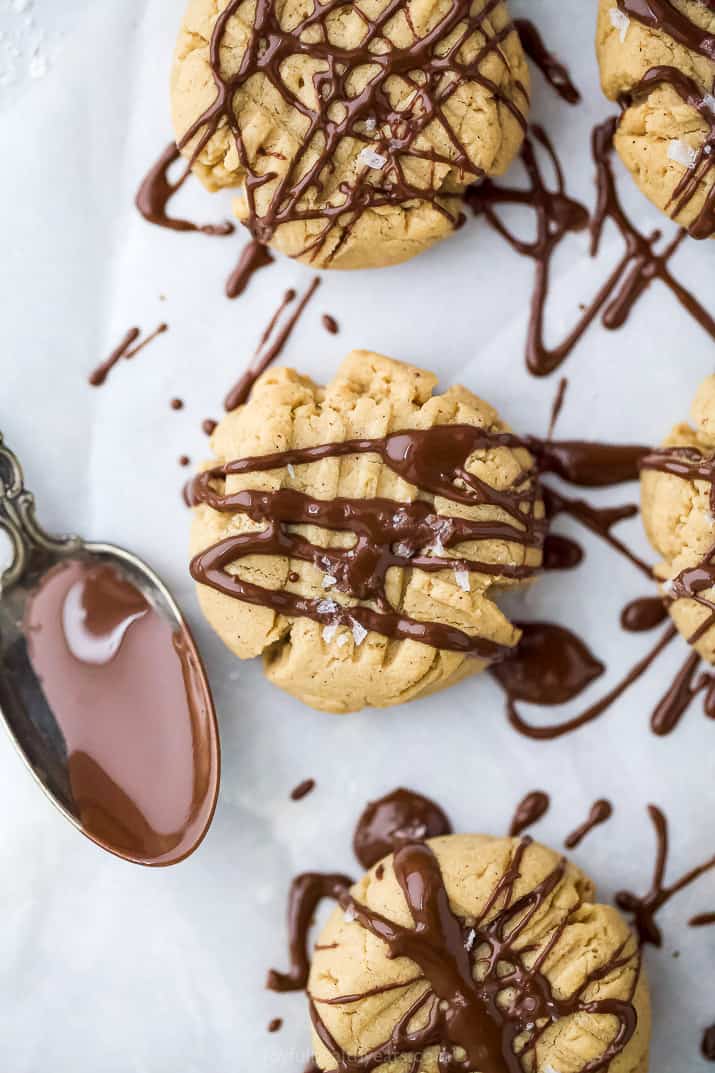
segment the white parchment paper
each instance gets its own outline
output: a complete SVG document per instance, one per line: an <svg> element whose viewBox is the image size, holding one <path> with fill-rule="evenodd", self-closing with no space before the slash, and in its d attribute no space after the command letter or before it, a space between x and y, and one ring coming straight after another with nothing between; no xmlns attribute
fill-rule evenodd
<svg viewBox="0 0 715 1073"><path fill-rule="evenodd" d="M208 664L220 716L225 765L220 805L209 839L192 859L171 871L153 872L121 864L79 837L42 798L8 743L0 739L0 1063L3 1073L298 1073L307 1053L305 999L263 991L266 968L284 962L284 903L290 877L304 869L358 870L349 850L353 823L366 800L401 784L420 789L444 803L458 830L503 833L520 796L538 786L553 795L552 809L533 834L557 847L600 795L612 799L617 812L575 854L608 898L620 887L646 890L655 848L644 805L651 800L664 807L672 824L671 878L713 852L715 728L695 704L675 734L659 741L647 729L650 710L686 651L680 643L600 721L563 740L538 744L520 738L506 725L500 693L486 677L398 710L338 718L314 713L265 684L258 663L237 665L200 620L186 566L187 514L180 500L180 453L199 460L207 450L200 420L220 414L221 398L246 363L285 286L306 287L310 270L284 260L256 276L246 296L232 304L223 297L223 282L243 240L172 234L145 225L131 205L137 181L169 138L167 74L183 0L108 0L92 5L53 0L75 26L46 76L0 102L0 429L21 456L47 526L123 543L148 559L166 577L189 612ZM495 404L518 431L544 432L557 381L529 378L522 357L532 270L485 227L471 222L452 239L406 266L379 272L328 275L291 342L284 359L320 380L356 345L437 369L444 385L458 379ZM655 285L620 333L593 328L563 369L571 383L559 430L562 436L655 442L687 411L693 392L712 367L713 344L664 289ZM715 876L708 876L664 910L665 948L647 954L655 1002L654 1073L707 1069L698 1052L702 1029L715 1019L714 976L715 932L687 929L690 914L715 909ZM622 605L648 588L636 571L590 536L578 533L589 554L580 571L549 576L516 607L522 617L555 619L580 630L610 671L591 691L596 696L647 650L654 637L624 635L617 623ZM610 112L598 89L593 43L594 1L513 0L514 12L535 18L549 42L570 64L585 101L570 109L534 75L534 114L554 135L574 195L593 205L590 127ZM555 337L568 327L620 254L620 239L609 229L597 265L588 260L586 236L574 238L558 261L549 319ZM120 364L102 391L89 388L86 375L134 324L151 331L163 319L171 329L131 364ZM687 242L672 267L707 302L713 294L713 248ZM624 198L645 230L670 227L622 175ZM211 198L196 187L185 191L184 207L206 220L228 212L228 198ZM290 788L309 775L318 780L317 791L297 805L289 800ZM332 338L319 325L323 311L340 321L341 335ZM648 555L637 520L621 531ZM636 488L604 494L611 503L636 498ZM278 1015L286 1022L281 1033L269 1036L265 1025ZM179 414L168 407L175 394L187 402Z"/></svg>

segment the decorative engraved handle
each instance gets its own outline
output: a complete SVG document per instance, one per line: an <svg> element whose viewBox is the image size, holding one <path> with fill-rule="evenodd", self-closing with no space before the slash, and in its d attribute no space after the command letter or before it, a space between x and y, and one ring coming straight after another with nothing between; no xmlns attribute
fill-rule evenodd
<svg viewBox="0 0 715 1073"><path fill-rule="evenodd" d="M82 546L78 537L53 537L44 532L36 520L34 496L25 487L22 467L16 455L6 445L0 432L0 528L7 533L11 543L12 555L10 565L0 576L0 593L19 581L27 568L33 550L38 549L48 552L64 554Z"/></svg>

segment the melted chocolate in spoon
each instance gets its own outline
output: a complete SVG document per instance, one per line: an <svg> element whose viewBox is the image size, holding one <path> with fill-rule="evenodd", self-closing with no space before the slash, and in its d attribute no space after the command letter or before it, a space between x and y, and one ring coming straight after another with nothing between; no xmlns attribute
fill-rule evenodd
<svg viewBox="0 0 715 1073"><path fill-rule="evenodd" d="M28 602L24 627L30 661L64 742L71 794L82 830L101 845L143 864L175 864L195 848L213 813L218 780L218 743L213 727L212 709L196 649L186 631L174 632L136 587L112 567L67 560L47 573Z"/></svg>

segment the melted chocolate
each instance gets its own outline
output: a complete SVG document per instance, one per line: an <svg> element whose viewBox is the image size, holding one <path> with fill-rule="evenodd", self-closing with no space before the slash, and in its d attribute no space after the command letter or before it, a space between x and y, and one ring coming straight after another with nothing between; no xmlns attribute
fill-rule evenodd
<svg viewBox="0 0 715 1073"><path fill-rule="evenodd" d="M578 637L569 630L551 623L530 622L518 624L523 633L518 650L511 658L492 668L491 673L507 694L510 707L517 701L546 705L558 705L573 699L604 673L605 668Z"/></svg>
<svg viewBox="0 0 715 1073"><path fill-rule="evenodd" d="M715 1024L714 1024L704 1031L701 1047L701 1052L704 1058L710 1061L715 1061Z"/></svg>
<svg viewBox="0 0 715 1073"><path fill-rule="evenodd" d="M275 1018L270 1021L267 1027L267 1031L270 1033L276 1033L282 1028L283 1024L283 1020L280 1018Z"/></svg>
<svg viewBox="0 0 715 1073"><path fill-rule="evenodd" d="M626 15L653 29L663 31L680 44L710 59L715 61L715 36L693 22L685 12L681 11L669 0L617 0L618 7ZM705 5L712 11L713 7L712 0L704 0Z"/></svg>
<svg viewBox="0 0 715 1073"><path fill-rule="evenodd" d="M637 599L625 606L621 614L621 627L628 632L646 632L656 628L668 619L667 608L661 596L651 596Z"/></svg>
<svg viewBox="0 0 715 1073"><path fill-rule="evenodd" d="M257 271L273 263L274 259L269 250L259 242L253 240L246 245L242 251L236 267L227 279L225 290L226 296L230 299L234 299L244 293L251 280Z"/></svg>
<svg viewBox="0 0 715 1073"><path fill-rule="evenodd" d="M715 320L697 300L671 273L669 263L687 233L681 230L660 254L655 249L661 233L645 236L631 222L621 205L610 160L618 120L613 117L595 128L592 135L592 151L597 170L597 205L590 223L592 257L598 254L605 223L610 220L616 225L626 246L622 258L566 337L552 349L544 343L544 324L554 255L566 237L589 226L589 212L567 195L561 165L546 132L538 126L532 128L533 137L545 151L553 170L556 182L554 190L547 186L532 140L526 139L521 152L529 183L525 190L506 187L487 180L467 191L466 200L475 213L482 216L517 252L535 261L536 272L526 350L527 367L534 375L543 376L553 372L570 354L600 313L604 327L613 330L623 325L641 296L656 278L664 283L690 315L715 339ZM533 241L522 240L504 225L494 209L501 204L514 204L534 208L538 234Z"/></svg>
<svg viewBox="0 0 715 1073"><path fill-rule="evenodd" d="M289 617L306 617L325 625L357 626L393 639L409 639L493 661L503 655L506 648L480 636L473 636L447 624L414 620L390 607L385 588L387 573L393 567L417 567L425 571L462 570L523 579L535 573L531 566L512 566L446 557L441 553L467 540L499 539L540 549L545 525L533 516L538 489L531 470L520 475L510 489L497 491L466 470L467 459L480 447L525 443L508 434L491 434L472 426L439 426L423 430L405 430L380 439L352 440L231 462L201 474L192 485L192 499L220 511L245 514L253 520L266 523L266 529L227 538L194 558L191 567L193 579L250 604L267 606ZM439 516L427 500L404 502L381 499L349 499L319 500L288 488L272 492L245 491L231 495L214 492L212 484L233 474L265 471L317 461L367 453L377 454L392 471L422 490L463 505L494 504L511 518L511 522ZM281 590L268 590L226 572L227 567L248 554L277 555L311 562L336 579L334 590L377 603L377 609L362 605L347 607L328 597L312 599ZM308 523L336 531L352 531L358 540L351 549L314 545L285 527Z"/></svg>
<svg viewBox="0 0 715 1073"><path fill-rule="evenodd" d="M670 733L676 728L689 706L699 693L705 691L705 712L711 717L715 717L715 677L708 673L698 673L702 662L698 652L692 652L676 675L672 683L656 707L651 718L651 728L656 735L664 736Z"/></svg>
<svg viewBox="0 0 715 1073"><path fill-rule="evenodd" d="M533 791L525 796L516 809L509 831L510 837L518 837L528 828L540 820L548 811L550 804L550 797L542 791Z"/></svg>
<svg viewBox="0 0 715 1073"><path fill-rule="evenodd" d="M28 603L25 626L29 658L62 735L75 811L84 831L101 845L141 863L166 865L179 861L196 847L211 820L218 787L218 744L210 695L196 649L187 631L175 632L132 583L112 567L69 560L48 572Z"/></svg>
<svg viewBox="0 0 715 1073"><path fill-rule="evenodd" d="M305 780L296 786L292 791L290 795L291 799L296 802L301 800L308 795L315 789L316 783L314 779L310 778Z"/></svg>
<svg viewBox="0 0 715 1073"><path fill-rule="evenodd" d="M205 419L202 423L201 427L203 432L208 436L212 436L219 423L213 419Z"/></svg>
<svg viewBox="0 0 715 1073"><path fill-rule="evenodd" d="M554 433L565 402L569 382L566 377L562 377L559 382L552 406L546 439L549 441L553 440Z"/></svg>
<svg viewBox="0 0 715 1073"><path fill-rule="evenodd" d="M121 359L130 360L160 335L168 331L168 325L162 322L156 330L140 342L137 342L141 334L140 329L135 327L131 328L117 347L104 362L99 365L89 376L89 383L93 386L100 386L104 384L113 368Z"/></svg>
<svg viewBox="0 0 715 1073"><path fill-rule="evenodd" d="M191 461L188 455L182 455L179 459L179 465L185 468L189 466Z"/></svg>
<svg viewBox="0 0 715 1073"><path fill-rule="evenodd" d="M561 98L573 105L579 103L581 99L581 95L571 78L568 68L547 48L537 27L532 21L524 18L518 18L513 21L518 33L525 53L533 61L549 84Z"/></svg>
<svg viewBox="0 0 715 1073"><path fill-rule="evenodd" d="M639 936L641 944L649 943L657 947L662 947L662 933L656 921L656 915L674 896L711 870L715 869L715 856L685 874L671 886L665 885L665 873L669 849L667 820L662 811L654 805L649 805L648 812L655 829L657 844L656 861L651 889L644 895L639 896L627 891L622 891L617 894L616 901L619 907L625 911L633 914L633 922Z"/></svg>
<svg viewBox="0 0 715 1073"><path fill-rule="evenodd" d="M207 225L199 225L191 221L174 217L168 214L168 204L184 185L190 173L190 166L185 169L178 180L174 182L169 179L168 173L171 166L181 158L179 151L174 143L170 143L144 178L136 195L135 204L142 216L150 223L176 231L189 232L198 232L213 236L226 236L234 232L234 225L227 221L221 224Z"/></svg>
<svg viewBox="0 0 715 1073"><path fill-rule="evenodd" d="M543 555L543 569L547 571L572 569L576 567L583 561L584 553L580 545L570 538L554 533L549 533L545 541Z"/></svg>
<svg viewBox="0 0 715 1073"><path fill-rule="evenodd" d="M295 291L291 289L286 292L282 302L262 335L250 367L228 394L225 400L225 408L229 413L246 402L256 381L262 374L281 354L302 314L321 282L319 277L315 277L300 300L295 310L270 346L268 344L283 313L296 297Z"/></svg>
<svg viewBox="0 0 715 1073"><path fill-rule="evenodd" d="M695 928L712 926L715 925L715 913L704 913L692 917L689 922L689 926Z"/></svg>
<svg viewBox="0 0 715 1073"><path fill-rule="evenodd" d="M579 846L585 837L596 827L608 821L611 817L613 813L613 807L610 802L604 799L600 799L593 804L588 817L585 822L574 830L565 840L564 844L567 849L572 850Z"/></svg>
<svg viewBox="0 0 715 1073"><path fill-rule="evenodd" d="M450 905L439 864L431 848L424 844L404 844L394 853L394 869L415 926L400 925L362 905L345 890L339 898L341 907L387 948L389 958L409 958L421 972L427 987L397 1022L389 1038L378 1047L359 1056L343 1053L319 1015L320 999L311 995L310 1006L314 1030L334 1061L336 1073L372 1073L388 1059L413 1056L412 1068L418 1068L414 1058L430 1047L439 1048L442 1073L477 1070L483 1073L523 1073L524 1062L533 1062L545 1025L580 1013L612 1015L618 1025L613 1039L600 1056L584 1064L580 1073L601 1073L620 1054L636 1031L637 1015L631 1001L584 999L584 994L593 984L634 961L635 955L626 955L625 946L616 951L607 964L589 974L583 985L573 994L557 998L541 968L544 957L533 959L520 946L522 934L564 877L565 863L560 863L540 884L519 899L513 895L529 840L517 844L511 861L497 882L479 919L467 922L457 917ZM578 907L565 912L547 946L550 950L563 935ZM341 1001L353 1001L362 996L348 996ZM465 1058L457 1058L456 1050L464 1051Z"/></svg>
<svg viewBox="0 0 715 1073"><path fill-rule="evenodd" d="M269 970L266 987L279 992L302 990L307 986L310 963L307 950L308 936L316 909L323 900L339 900L340 896L348 891L354 882L346 875L335 874L305 873L296 877L291 886L288 904L288 930L291 967L287 973Z"/></svg>
<svg viewBox="0 0 715 1073"><path fill-rule="evenodd" d="M328 314L323 314L321 321L324 328L329 334L336 335L339 333L339 327L338 323L334 317Z"/></svg>
<svg viewBox="0 0 715 1073"><path fill-rule="evenodd" d="M369 869L393 852L401 844L452 834L451 824L443 810L433 801L410 790L399 788L383 798L369 803L359 820L354 833L353 846L356 857L364 868Z"/></svg>
<svg viewBox="0 0 715 1073"><path fill-rule="evenodd" d="M181 411L184 407L184 403L182 399L178 398L173 398L170 402L170 406L172 410L177 411Z"/></svg>
<svg viewBox="0 0 715 1073"><path fill-rule="evenodd" d="M317 222L318 230L300 255L318 255L337 223L343 232L328 256L333 259L365 211L425 201L456 224L439 191L410 182L405 165L413 158L456 170L466 180L483 174L471 159L457 131L446 121L444 108L457 88L470 81L480 85L524 126L529 97L522 86L523 111L479 68L490 55L505 64L502 43L515 27L510 23L491 36L487 22L494 0L475 13L469 0L453 0L431 30L402 49L391 44L384 33L385 24L403 11L409 20L408 0L394 0L374 18L362 8L359 15L365 31L362 41L354 48L333 46L326 24L334 6L314 3L286 30L273 0L257 0L238 71L228 77L223 71L222 54L225 36L242 0L230 0L215 21L210 44L210 60L216 91L215 101L189 127L180 142L181 149L191 146L192 165L221 126L227 126L234 140L244 180L248 228L261 243L269 243L281 225L293 222ZM241 87L256 77L263 78L289 107L300 113L306 122L306 135L281 177L258 155L254 163L234 111L234 100ZM329 181L334 158L345 138L361 143L386 161L381 168L360 167L354 181L341 184L341 201L335 205L320 197L317 204L306 196ZM284 82L283 71L287 58L302 54L317 65L312 80L316 103L297 96ZM486 41L471 63L459 59L456 46L446 54L440 46L455 32L461 43L480 32ZM387 86L396 78L407 81L415 70L421 72L410 101L396 112ZM449 148L443 151L421 145L423 131L435 121L443 127ZM350 89L355 67L364 66L367 53L375 70L359 94ZM268 191L267 203L258 210L256 191ZM370 47L378 38L382 47L378 50Z"/></svg>
<svg viewBox="0 0 715 1073"><path fill-rule="evenodd" d="M619 523L637 516L639 509L636 505L628 505L621 507L596 507L582 499L573 499L550 487L544 491L548 517L552 519L561 514L569 516L597 535L627 559L652 581L652 568L642 560L618 538L612 532L613 527Z"/></svg>

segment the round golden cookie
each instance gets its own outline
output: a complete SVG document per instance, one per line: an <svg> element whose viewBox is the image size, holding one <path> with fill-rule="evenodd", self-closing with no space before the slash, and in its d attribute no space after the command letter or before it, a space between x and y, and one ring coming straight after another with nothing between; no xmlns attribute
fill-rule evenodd
<svg viewBox="0 0 715 1073"><path fill-rule="evenodd" d="M449 1055L471 1059L465 1068L480 1069L479 1045L489 1048L483 1068L521 1070L525 1073L579 1073L605 1059L600 1073L647 1073L650 1030L649 992L635 937L616 908L594 903L594 886L586 875L551 850L533 842L473 835L452 835L402 849L371 870L333 912L317 943L308 986L315 1054L319 1070L335 1070L338 1054L384 1057L376 1065L364 1058L360 1068L388 1073L430 1073L463 1067L449 1063ZM507 1066L501 1049L521 1056ZM487 1004L493 1017L484 1017Z"/></svg>
<svg viewBox="0 0 715 1073"><path fill-rule="evenodd" d="M633 0L600 0L596 42L603 90L608 97L625 105L615 137L615 147L642 192L658 207L699 238L711 237L715 230L715 9L698 0L659 0L651 6L657 17L660 8L669 9L679 30L659 19L656 25L647 25L628 11L644 10L649 6ZM693 32L697 39L698 48L687 47L694 43Z"/></svg>
<svg viewBox="0 0 715 1073"><path fill-rule="evenodd" d="M178 41L172 79L172 107L177 141L208 189L238 188L235 213L259 240L288 255L321 268L356 269L402 263L450 233L460 219L462 193L476 179L503 173L520 147L529 108L529 75L521 45L503 0L364 0L353 3L307 0L190 0Z"/></svg>
<svg viewBox="0 0 715 1073"><path fill-rule="evenodd" d="M685 597L678 598L673 589L674 580L708 560L715 547L715 519L711 505L712 482L705 479L691 479L655 470L644 470L641 481L642 517L650 542L663 559L656 569L657 576L662 579L661 592L670 599L669 608L672 619L680 632L688 640L694 639L693 646L706 661L715 665L715 624L702 631L713 613L708 606ZM692 406L693 427L685 423L676 426L663 443L666 448L696 448L715 473L715 376L710 376L699 388ZM715 604L715 584L697 591L700 598Z"/></svg>
<svg viewBox="0 0 715 1073"><path fill-rule="evenodd" d="M352 524L339 531L315 525L283 525L281 532L316 545L321 564L272 553L228 560L227 572L268 590L284 592L289 600L306 599L321 612L317 621L246 602L223 591L224 574L217 575L219 588L199 584L199 598L204 615L231 650L242 659L263 655L268 680L314 708L337 713L393 705L434 692L484 669L489 661L476 653L438 648L417 638L421 624L451 632L477 646L493 648L506 655L521 636L493 601L494 591L527 582L540 565L544 511L530 453L520 446L489 444L465 457L465 478L454 481L450 467L445 495L416 488L375 453L353 454L228 476L214 483L218 494L230 495L244 490L300 493L302 503L321 505L357 500L357 507L386 503L387 523L399 527L402 505L426 512L435 533L417 547L403 549L399 533L390 531L376 551L400 554L400 564L387 570L384 592L388 612L417 626L417 633L397 637L360 626L354 616L381 610L375 591L342 591L327 555L350 557L345 549L357 547ZM373 441L407 429L426 430L429 437L445 427L469 426L468 436L506 432L495 410L461 386L435 396L435 375L368 352L354 351L344 360L332 382L324 388L288 369L273 369L258 379L249 402L224 418L211 440L218 463L357 439ZM255 521L238 511L222 510L203 502L195 511L191 543L195 556L236 535L266 530L267 520ZM479 528L478 539L462 540L464 525ZM452 545L446 531L460 525L459 541ZM477 483L465 503L464 480ZM370 558L371 547L356 550ZM461 503L447 497L447 492L464 499Z"/></svg>

